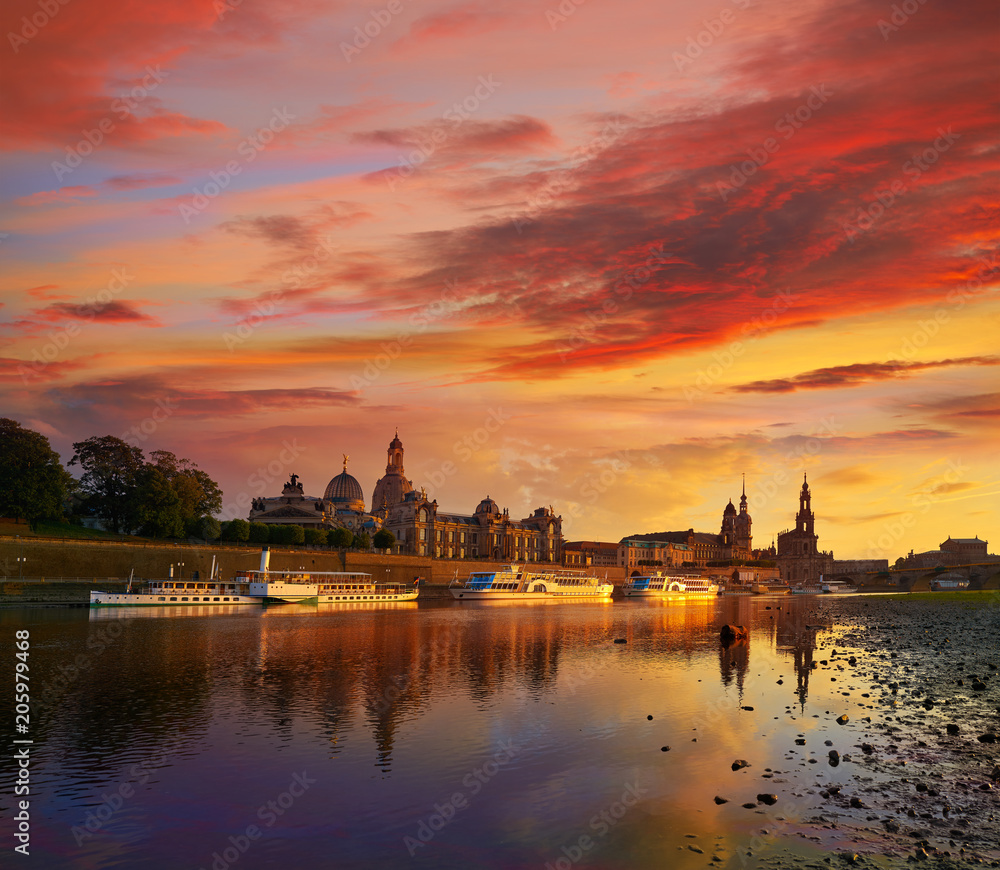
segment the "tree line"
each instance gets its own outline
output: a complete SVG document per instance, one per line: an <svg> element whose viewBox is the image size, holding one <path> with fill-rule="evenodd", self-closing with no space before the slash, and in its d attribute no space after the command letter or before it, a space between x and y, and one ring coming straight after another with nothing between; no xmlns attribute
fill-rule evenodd
<svg viewBox="0 0 1000 870"><path fill-rule="evenodd" d="M86 516L99 517L111 532L161 538L195 537L205 540L285 544L309 544L361 549L393 547L396 538L385 529L371 537L364 531L309 529L296 525L271 525L239 519L221 523L214 517L222 508L222 492L217 483L194 463L165 450L152 450L148 457L139 448L111 435L94 437L72 444L74 452L66 467L80 466L81 478L74 479L44 435L8 418L0 418L0 515L26 521L34 531L42 520L79 520Z"/></svg>

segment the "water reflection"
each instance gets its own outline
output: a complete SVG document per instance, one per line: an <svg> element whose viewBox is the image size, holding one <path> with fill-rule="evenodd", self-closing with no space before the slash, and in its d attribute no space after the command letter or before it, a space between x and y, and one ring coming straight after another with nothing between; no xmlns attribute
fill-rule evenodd
<svg viewBox="0 0 1000 870"><path fill-rule="evenodd" d="M344 849L338 867L387 866L410 857L399 847L421 816L496 753L505 740L523 747L456 824L413 859L425 866L446 867L461 859L472 866L543 866L598 811L620 796L627 782L651 780L650 770L669 765L649 786L654 797L607 836L637 838L653 867L668 857L658 842L685 819L684 804L712 786L709 772L728 767L746 726L735 716L746 692L772 692L750 678L790 656L796 668L799 702L804 708L815 641L804 603L745 598L695 601L590 603L549 606L396 603L205 607L0 612L5 639L22 626L31 630L33 674L39 679L32 721L38 813L61 824L39 827L39 851L53 860L45 866L113 866L106 847L125 849L125 866L207 866L218 839L247 826L246 812L287 787L292 771L316 776L317 784L296 807L295 836L276 824L273 836L240 866L286 866L292 854L302 867L322 867L332 841ZM132 782L139 795L97 838L77 846L68 830L110 785L130 780L132 767L150 759L148 782ZM718 631L727 622L749 626L751 641L722 648ZM711 730L690 743L691 723L712 705L722 711ZM716 812L708 794L703 822L710 828ZM4 794L15 774L7 760L2 769ZM657 818L656 835L632 828ZM507 842L499 857L490 857L488 845ZM285 852L270 855L280 831Z"/></svg>

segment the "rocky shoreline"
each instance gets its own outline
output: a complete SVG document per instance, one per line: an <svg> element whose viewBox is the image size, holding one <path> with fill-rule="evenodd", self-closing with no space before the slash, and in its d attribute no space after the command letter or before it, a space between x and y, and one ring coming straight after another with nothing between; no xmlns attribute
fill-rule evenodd
<svg viewBox="0 0 1000 870"><path fill-rule="evenodd" d="M784 758L805 771L766 771L766 792L784 784L784 814L768 815L785 848L759 850L756 855L716 856L711 866L827 867L834 863L887 868L917 862L932 867L1000 866L1000 646L1000 596L996 592L929 596L857 596L817 599L812 620L832 627L819 634L813 674L843 683L844 710L827 710L830 725L822 745L809 747L801 734ZM798 838L803 849L788 848Z"/></svg>

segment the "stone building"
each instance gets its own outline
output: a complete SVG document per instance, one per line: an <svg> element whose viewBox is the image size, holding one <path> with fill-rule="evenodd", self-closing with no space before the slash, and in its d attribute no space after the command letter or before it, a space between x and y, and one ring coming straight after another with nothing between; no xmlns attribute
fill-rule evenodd
<svg viewBox="0 0 1000 870"><path fill-rule="evenodd" d="M382 527L382 519L365 511L364 496L360 483L347 472L348 455L344 455L343 471L331 479L322 497L304 495L303 486L295 473L284 486L281 496L273 498L256 498L252 502L248 520L268 524L296 524L304 527L321 529L346 528L353 532L366 532L371 535Z"/></svg>
<svg viewBox="0 0 1000 870"><path fill-rule="evenodd" d="M731 499L724 509L719 535L691 530L683 531L671 531L633 535L622 539L620 545L623 549L619 564L630 567L640 561L659 560L666 566L678 566L686 562L695 567L702 568L709 562L733 560L749 560L754 558L752 547L752 520L749 514L744 482L739 509L734 506ZM656 544L660 547L643 547L644 543Z"/></svg>
<svg viewBox="0 0 1000 870"><path fill-rule="evenodd" d="M386 473L375 485L371 511L396 538L395 552L446 558L503 560L515 562L559 562L562 558L562 518L551 508L537 508L531 516L519 520L511 519L508 509L502 509L487 495L470 515L448 512L440 509L436 500L429 500L423 488L416 492L403 472L404 449L397 432L389 446Z"/></svg>
<svg viewBox="0 0 1000 870"><path fill-rule="evenodd" d="M834 562L833 553L818 550L818 536L815 532L815 517L811 507L811 493L804 473L804 480L800 493L800 503L795 528L780 533L777 537L777 548L776 561L782 581L789 583L818 582L822 575L828 575L833 572Z"/></svg>
<svg viewBox="0 0 1000 870"><path fill-rule="evenodd" d="M939 545L940 551L972 562L988 556L988 541L980 540L978 536L971 538L962 538L954 539L949 536L947 540Z"/></svg>

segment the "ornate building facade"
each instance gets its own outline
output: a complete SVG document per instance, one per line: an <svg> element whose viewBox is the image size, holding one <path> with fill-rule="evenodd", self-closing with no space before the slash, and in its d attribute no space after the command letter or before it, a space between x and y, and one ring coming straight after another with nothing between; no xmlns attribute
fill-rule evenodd
<svg viewBox="0 0 1000 870"><path fill-rule="evenodd" d="M342 527L354 532L366 532L370 535L382 527L382 518L365 512L364 496L360 483L347 472L348 456L344 455L343 471L330 480L322 497L306 496L296 474L292 474L289 480L284 486L281 496L274 498L257 498L252 501L249 521L270 524L296 524L308 528L332 529Z"/></svg>
<svg viewBox="0 0 1000 870"><path fill-rule="evenodd" d="M297 475L292 475L279 497L254 499L249 518L252 522L294 524L315 528L346 528L371 534L383 527L396 537L394 552L446 558L479 559L518 562L560 562L562 558L562 518L550 507L537 508L531 516L517 520L487 495L470 516L440 510L436 500L429 500L424 490L415 491L404 470L404 448L397 431L388 448L385 474L375 483L370 512L366 510L362 486L347 470L348 456L344 456L344 470L330 481L322 497L306 496Z"/></svg>
<svg viewBox="0 0 1000 870"><path fill-rule="evenodd" d="M819 551L818 546L818 536L815 532L815 517L811 507L811 493L804 473L804 479L800 494L800 503L795 528L779 533L777 540L777 551L776 560L782 581L789 583L818 582L821 576L832 574L834 567L833 552Z"/></svg>
<svg viewBox="0 0 1000 870"><path fill-rule="evenodd" d="M744 484L739 509L734 506L731 499L724 509L719 535L691 530L683 531L670 531L629 536L619 542L619 565L630 567L637 565L640 561L661 561L663 565L677 567L687 562L689 566L704 568L708 562L752 559L752 520L749 514Z"/></svg>

